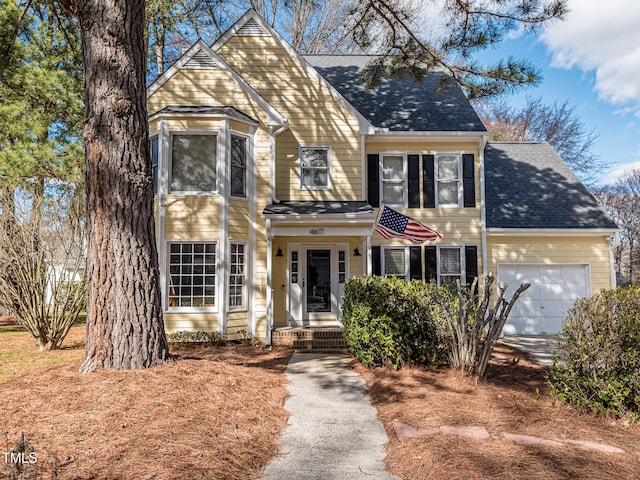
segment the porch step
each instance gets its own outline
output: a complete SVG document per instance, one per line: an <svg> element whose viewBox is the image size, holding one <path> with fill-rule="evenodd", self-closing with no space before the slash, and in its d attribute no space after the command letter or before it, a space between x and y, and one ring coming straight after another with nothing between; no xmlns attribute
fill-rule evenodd
<svg viewBox="0 0 640 480"><path fill-rule="evenodd" d="M294 328L292 329L283 329L272 332L272 344L275 346L293 346L294 352L301 353L331 353L350 354L349 349L340 329L334 328Z"/></svg>

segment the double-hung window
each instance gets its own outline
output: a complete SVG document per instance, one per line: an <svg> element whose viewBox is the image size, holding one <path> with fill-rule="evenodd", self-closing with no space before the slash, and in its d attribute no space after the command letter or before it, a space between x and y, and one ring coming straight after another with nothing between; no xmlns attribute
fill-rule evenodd
<svg viewBox="0 0 640 480"><path fill-rule="evenodd" d="M216 306L216 242L169 242L169 247L168 304L169 308L212 308Z"/></svg>
<svg viewBox="0 0 640 480"><path fill-rule="evenodd" d="M447 284L454 284L457 279L463 284L465 283L464 262L464 248L456 246L438 246L438 276L440 285Z"/></svg>
<svg viewBox="0 0 640 480"><path fill-rule="evenodd" d="M394 247L389 246L383 247L382 268L385 276L395 276L400 278L407 279L409 274L408 248L403 246Z"/></svg>
<svg viewBox="0 0 640 480"><path fill-rule="evenodd" d="M330 170L331 158L331 148L327 146L304 146L300 148L300 174L301 178L300 183L303 189L319 190L331 188L331 174Z"/></svg>
<svg viewBox="0 0 640 480"><path fill-rule="evenodd" d="M384 204L391 206L406 206L407 191L406 186L406 166L405 155L399 154L386 154L382 155L381 166L381 198Z"/></svg>
<svg viewBox="0 0 640 480"><path fill-rule="evenodd" d="M155 135L150 138L151 161L152 165L152 180L154 196L157 196L158 192L159 180L159 172L158 168L159 154L159 135Z"/></svg>
<svg viewBox="0 0 640 480"><path fill-rule="evenodd" d="M231 196L245 198L247 195L247 138L233 135L231 137L231 168L230 170Z"/></svg>
<svg viewBox="0 0 640 480"><path fill-rule="evenodd" d="M246 309L246 243L230 242L230 262L229 285L229 310L241 310Z"/></svg>
<svg viewBox="0 0 640 480"><path fill-rule="evenodd" d="M171 139L171 164L169 184L169 193L180 193L213 192L217 191L216 175L217 159L217 136L210 134L172 134Z"/></svg>
<svg viewBox="0 0 640 480"><path fill-rule="evenodd" d="M437 200L437 206L444 207L457 207L462 206L462 173L461 156L458 154L438 154L436 158L435 166L436 170Z"/></svg>

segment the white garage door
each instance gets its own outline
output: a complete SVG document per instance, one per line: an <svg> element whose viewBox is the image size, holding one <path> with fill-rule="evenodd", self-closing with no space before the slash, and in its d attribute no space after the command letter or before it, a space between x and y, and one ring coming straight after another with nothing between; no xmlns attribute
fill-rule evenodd
<svg viewBox="0 0 640 480"><path fill-rule="evenodd" d="M563 321L567 312L573 305L577 298L589 296L588 265L521 265L511 264L498 266L498 281L509 285L506 298L510 299L514 291L524 282L528 282L532 285L520 297L514 306L504 329L504 334L527 334L556 333L561 331Z"/></svg>

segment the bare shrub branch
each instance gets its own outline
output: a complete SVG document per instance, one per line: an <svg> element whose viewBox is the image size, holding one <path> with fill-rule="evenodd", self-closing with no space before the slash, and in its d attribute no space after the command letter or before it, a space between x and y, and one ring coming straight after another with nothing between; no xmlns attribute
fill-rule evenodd
<svg viewBox="0 0 640 480"><path fill-rule="evenodd" d="M0 223L0 264L4 266L0 272L0 303L8 309L10 313L37 341L40 350L50 350L59 348L73 323L86 305L86 281L84 277L85 255L85 226L79 206L66 194L45 200L35 199L18 211L2 213L13 216L12 221ZM39 211L32 211L36 205Z"/></svg>
<svg viewBox="0 0 640 480"><path fill-rule="evenodd" d="M495 286L495 276L488 274L478 294L476 278L470 288L461 287L460 282L456 281L456 290L439 288L434 296L439 315L443 317L451 335L450 362L452 367L467 375L473 375L481 379L485 379L490 358L496 343L500 336L513 306L520 296L531 284L523 283L515 292L510 300L505 299L506 284Z"/></svg>

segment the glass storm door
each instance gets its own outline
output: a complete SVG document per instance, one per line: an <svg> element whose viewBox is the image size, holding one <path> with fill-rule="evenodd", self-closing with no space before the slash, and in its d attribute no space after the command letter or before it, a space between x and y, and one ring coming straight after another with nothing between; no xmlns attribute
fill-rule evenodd
<svg viewBox="0 0 640 480"><path fill-rule="evenodd" d="M330 249L306 249L306 285L303 285L306 305L306 313L332 312L332 300L331 281L332 275L331 268L332 262Z"/></svg>

